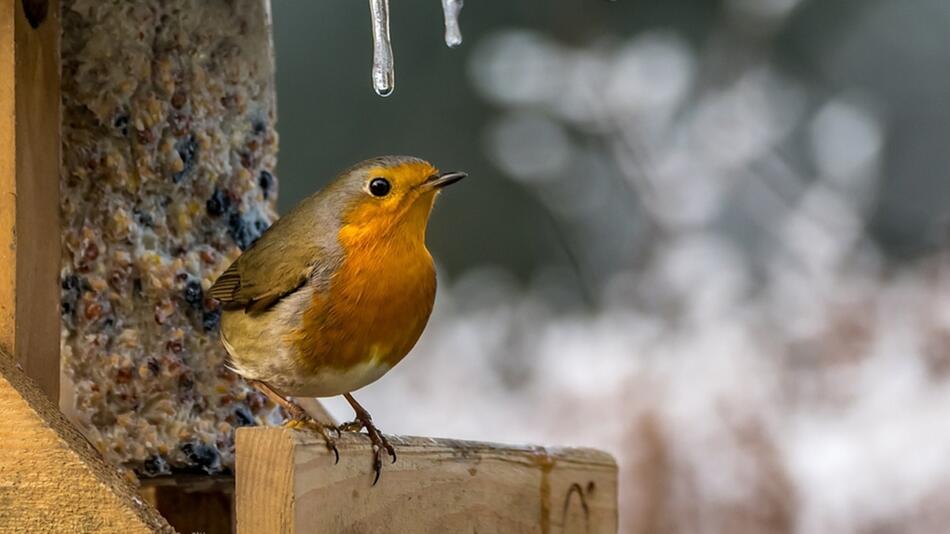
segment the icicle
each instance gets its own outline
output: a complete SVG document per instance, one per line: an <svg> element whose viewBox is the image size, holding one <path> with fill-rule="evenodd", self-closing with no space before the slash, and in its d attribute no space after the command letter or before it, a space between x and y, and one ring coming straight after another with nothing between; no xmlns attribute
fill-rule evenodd
<svg viewBox="0 0 950 534"><path fill-rule="evenodd" d="M459 46L462 42L462 37L458 21L459 14L463 6L464 0L442 0L442 5L444 17L445 33L445 41L447 46L451 48Z"/></svg>
<svg viewBox="0 0 950 534"><path fill-rule="evenodd" d="M389 96L394 88L394 64L389 32L389 0L369 0L374 45L372 75L373 85L377 94L384 97Z"/></svg>

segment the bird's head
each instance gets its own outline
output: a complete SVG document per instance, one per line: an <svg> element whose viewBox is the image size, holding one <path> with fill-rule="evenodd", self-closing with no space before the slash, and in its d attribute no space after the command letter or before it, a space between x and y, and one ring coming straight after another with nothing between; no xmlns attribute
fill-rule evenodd
<svg viewBox="0 0 950 534"><path fill-rule="evenodd" d="M341 231L353 238L381 238L388 236L423 238L430 213L435 199L441 189L464 178L467 174L463 172L441 172L427 161L407 156L384 156L361 162L343 172L329 188L340 206Z"/></svg>

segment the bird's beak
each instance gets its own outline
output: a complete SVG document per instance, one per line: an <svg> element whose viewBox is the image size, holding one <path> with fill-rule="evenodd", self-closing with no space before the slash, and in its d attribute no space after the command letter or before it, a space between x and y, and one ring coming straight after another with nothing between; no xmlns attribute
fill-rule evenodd
<svg viewBox="0 0 950 534"><path fill-rule="evenodd" d="M447 172L430 177L423 185L428 189L439 189L459 181L468 175L464 172L454 171L452 172Z"/></svg>

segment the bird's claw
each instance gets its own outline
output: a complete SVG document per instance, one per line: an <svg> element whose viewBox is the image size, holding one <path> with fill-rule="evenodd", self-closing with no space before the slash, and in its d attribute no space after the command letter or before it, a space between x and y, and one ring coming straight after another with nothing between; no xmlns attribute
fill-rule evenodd
<svg viewBox="0 0 950 534"><path fill-rule="evenodd" d="M332 451L334 453L335 459L334 463L335 465L339 463L340 457L338 449L334 441L327 441L327 445L328 449Z"/></svg>
<svg viewBox="0 0 950 534"><path fill-rule="evenodd" d="M283 426L286 428L299 430L310 429L314 430L321 435L324 439L328 450L334 453L335 460L334 464L339 464L340 456L336 443L336 439L330 435L330 429L337 431L337 437L340 436L339 430L333 426L324 425L309 416L305 416L301 418L293 417L284 422Z"/></svg>
<svg viewBox="0 0 950 534"><path fill-rule="evenodd" d="M373 484L374 487L379 479L381 474L382 464L382 451L385 450L392 458L392 464L397 460L395 449L373 423L371 415L353 398L351 394L348 393L343 395L354 410L356 416L356 420L352 422L343 424L339 428L345 430L354 428L358 431L360 428L365 429L372 443L373 459L373 466L375 473Z"/></svg>
<svg viewBox="0 0 950 534"><path fill-rule="evenodd" d="M307 421L304 419L298 419L290 418L285 421L282 426L285 428L296 430L304 429L307 425Z"/></svg>
<svg viewBox="0 0 950 534"><path fill-rule="evenodd" d="M347 422L341 424L335 427L338 433L347 432L359 432L364 428L364 424L358 420Z"/></svg>
<svg viewBox="0 0 950 534"><path fill-rule="evenodd" d="M396 455L394 447L390 444L385 436L373 425L371 421L364 421L363 425L366 429L369 437L373 444L372 448L373 452L373 466L375 473L373 485L375 486L380 477L382 466L382 457L384 449L392 458L392 463L396 462Z"/></svg>
<svg viewBox="0 0 950 534"><path fill-rule="evenodd" d="M375 444L373 447L374 455L374 459L373 463L375 474L374 480L372 485L375 486L379 479L381 474L382 464L379 452L379 448Z"/></svg>
<svg viewBox="0 0 950 534"><path fill-rule="evenodd" d="M312 420L312 424L323 437L325 441L328 450L333 452L335 459L334 464L339 464L340 456L336 443L336 438L331 437L329 429L332 428L336 430L334 427L324 425ZM337 430L337 438L340 434Z"/></svg>

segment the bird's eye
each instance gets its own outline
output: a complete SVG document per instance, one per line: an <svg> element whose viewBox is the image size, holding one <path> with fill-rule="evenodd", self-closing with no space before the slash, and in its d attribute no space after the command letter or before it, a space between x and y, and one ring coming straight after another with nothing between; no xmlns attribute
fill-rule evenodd
<svg viewBox="0 0 950 534"><path fill-rule="evenodd" d="M369 191L373 196L380 197L384 197L389 193L391 189L391 185L389 181L384 178L373 178L369 184Z"/></svg>

